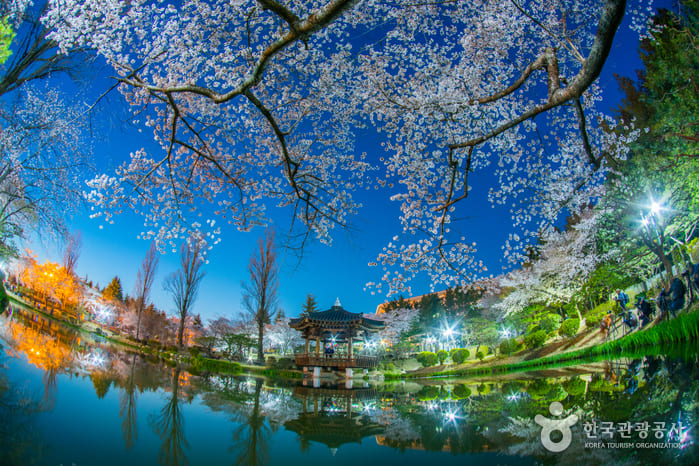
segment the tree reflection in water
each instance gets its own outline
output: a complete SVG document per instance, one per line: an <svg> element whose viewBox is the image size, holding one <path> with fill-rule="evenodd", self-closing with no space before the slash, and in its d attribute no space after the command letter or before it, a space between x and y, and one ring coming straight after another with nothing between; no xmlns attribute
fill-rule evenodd
<svg viewBox="0 0 699 466"><path fill-rule="evenodd" d="M91 377L98 399L112 387L119 390L119 413L126 450L133 450L139 440L137 430L139 393L166 388L167 404L146 420L158 437L159 459L162 464L186 464L189 446L185 438L183 404L195 392L209 411L225 413L233 423L230 448L222 447L217 465L224 457L233 464L262 465L275 461L270 448L281 425L298 433L299 447L289 455L316 455L317 451L308 447L319 441L333 448L328 440L332 426L346 434L350 426L359 434L348 441L374 439L381 446L397 450L449 451L453 454L472 454L486 451L514 455L503 462L586 463L626 464L645 463L668 464L697 462L699 452L693 441L699 417L699 370L696 347L683 344L686 354L676 357L670 348L653 348L654 355L644 355L639 359L624 358L583 367L556 370L562 377L555 378L532 374L506 376L507 380L440 380L424 387L412 381L387 383L371 389L372 393L364 398L354 389L349 401L306 386L306 398L295 392L300 387L284 386L242 377L196 376L146 361L143 357L116 351L98 342L53 327L41 319L10 317L5 313L1 318L0 333L5 344L3 351L13 356L23 354L27 362L44 370L43 398L11 385L0 366L0 453L3 464L27 464L41 459L43 439L33 433L32 424L38 413L53 406L57 383L67 383L66 377ZM682 448L636 450L632 448L586 448L583 423L592 420L618 423L665 422L667 426L681 421L685 428L666 440L680 443ZM541 427L532 421L537 414L548 416L551 401L559 401L565 409L564 415L577 414L581 420L572 428L573 442L564 452L555 455L543 449L540 439Z"/></svg>
<svg viewBox="0 0 699 466"><path fill-rule="evenodd" d="M4 361L5 355L5 349L0 342L0 420L0 457L3 465L13 466L39 463L44 453L46 446L34 424L37 414L47 410L46 402L38 398L26 387L21 387L11 383L6 373L7 368Z"/></svg>
<svg viewBox="0 0 699 466"><path fill-rule="evenodd" d="M159 458L160 464L169 465L184 465L189 464L184 452L189 446L184 436L184 417L181 409L179 396L180 386L181 368L175 368L172 375L171 394L169 401L161 410L159 416L151 416L149 422L153 430L160 438L163 443L160 449Z"/></svg>
<svg viewBox="0 0 699 466"><path fill-rule="evenodd" d="M137 392L135 380L135 375L136 355L132 354L129 372L119 397L120 409L119 415L122 419L121 427L125 443L125 447L127 451L131 449L137 437L137 413L136 404Z"/></svg>
<svg viewBox="0 0 699 466"><path fill-rule="evenodd" d="M234 420L240 424L233 432L233 443L229 449L232 452L239 452L235 464L243 464L253 466L264 465L269 462L269 454L270 438L274 429L270 423L266 421L266 415L263 415L260 408L260 397L263 384L263 380L258 378L254 383L254 389L252 402L250 404L242 405L240 410L234 415Z"/></svg>

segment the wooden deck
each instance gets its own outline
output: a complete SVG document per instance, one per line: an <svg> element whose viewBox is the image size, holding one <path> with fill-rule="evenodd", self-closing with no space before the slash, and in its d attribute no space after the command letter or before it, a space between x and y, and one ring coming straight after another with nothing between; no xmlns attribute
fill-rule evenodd
<svg viewBox="0 0 699 466"><path fill-rule="evenodd" d="M350 368L371 369L377 367L379 363L379 358L374 356L357 356L352 358L340 356L327 357L323 356L317 356L313 353L303 353L299 354L295 354L295 361L298 366L317 367L333 368L340 370Z"/></svg>

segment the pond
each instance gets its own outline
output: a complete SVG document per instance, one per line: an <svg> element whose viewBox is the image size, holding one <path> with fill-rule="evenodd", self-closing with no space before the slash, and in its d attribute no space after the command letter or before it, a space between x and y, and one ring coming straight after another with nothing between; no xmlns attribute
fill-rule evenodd
<svg viewBox="0 0 699 466"><path fill-rule="evenodd" d="M669 349L655 348L654 355L594 362L584 366L553 369L545 372L512 374L495 379L447 379L387 382L356 380L352 387L324 382L320 387L248 377L199 376L110 347L106 342L80 335L36 315L5 311L0 319L0 465L218 465L399 464L405 466L415 464L697 464L699 452L694 441L699 415L699 372L696 348L683 347L680 355Z"/></svg>

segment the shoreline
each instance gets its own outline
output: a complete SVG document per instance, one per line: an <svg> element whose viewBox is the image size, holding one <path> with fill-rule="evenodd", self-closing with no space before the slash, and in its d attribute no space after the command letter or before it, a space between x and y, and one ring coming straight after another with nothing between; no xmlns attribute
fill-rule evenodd
<svg viewBox="0 0 699 466"><path fill-rule="evenodd" d="M475 368L473 363L463 364L459 367L433 371L422 368L412 372L398 374L394 373L382 373L384 380L425 380L461 377L479 377L512 373L541 371L597 362L601 359L613 359L620 357L657 355L652 349L679 343L683 344L699 342L699 317L698 306L694 306L689 310L684 312L672 320L659 323L645 330L633 332L615 340L594 344L573 350L530 359L522 359L532 352L507 357L516 361L500 363L489 361L485 364L479 363ZM299 369L279 369L268 366L253 366L223 359L208 358L201 355L190 355L149 347L107 334L97 328L92 330L54 316L30 305L12 293L7 292L10 302L26 310L81 333L100 338L111 344L147 356L156 356L168 365L182 365L184 369L194 373L209 373L229 375L246 373L257 376L297 380L303 378L303 372ZM536 350L542 352L560 342L553 342Z"/></svg>

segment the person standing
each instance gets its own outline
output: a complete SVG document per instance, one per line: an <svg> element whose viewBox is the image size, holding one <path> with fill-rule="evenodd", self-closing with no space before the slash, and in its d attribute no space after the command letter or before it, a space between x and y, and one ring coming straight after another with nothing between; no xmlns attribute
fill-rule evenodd
<svg viewBox="0 0 699 466"><path fill-rule="evenodd" d="M619 289L616 289L615 295L613 298L616 303L620 306L623 312L627 311L626 305L628 304L629 300L629 296L624 292Z"/></svg>

